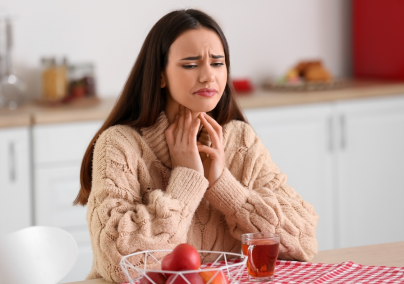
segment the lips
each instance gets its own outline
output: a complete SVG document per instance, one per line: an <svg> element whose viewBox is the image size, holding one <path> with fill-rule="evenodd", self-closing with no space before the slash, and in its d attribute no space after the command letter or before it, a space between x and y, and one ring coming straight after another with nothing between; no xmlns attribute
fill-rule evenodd
<svg viewBox="0 0 404 284"><path fill-rule="evenodd" d="M195 92L194 93L194 94L206 97L210 97L214 96L217 92L216 89L208 88L202 88L204 89L200 89Z"/></svg>

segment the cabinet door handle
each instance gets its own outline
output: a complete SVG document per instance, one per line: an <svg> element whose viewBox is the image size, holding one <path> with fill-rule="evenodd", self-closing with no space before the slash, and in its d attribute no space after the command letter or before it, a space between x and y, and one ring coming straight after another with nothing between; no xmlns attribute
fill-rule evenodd
<svg viewBox="0 0 404 284"><path fill-rule="evenodd" d="M9 177L11 182L15 182L16 180L16 164L15 157L15 144L14 142L10 142L9 145Z"/></svg>
<svg viewBox="0 0 404 284"><path fill-rule="evenodd" d="M329 151L332 153L334 150L334 141L333 132L334 134L333 127L334 129L333 122L333 118L329 116L328 123L329 138L328 145Z"/></svg>
<svg viewBox="0 0 404 284"><path fill-rule="evenodd" d="M341 138L340 142L340 146L343 151L345 149L347 144L346 137L346 120L344 115L341 115L340 118L340 138Z"/></svg>

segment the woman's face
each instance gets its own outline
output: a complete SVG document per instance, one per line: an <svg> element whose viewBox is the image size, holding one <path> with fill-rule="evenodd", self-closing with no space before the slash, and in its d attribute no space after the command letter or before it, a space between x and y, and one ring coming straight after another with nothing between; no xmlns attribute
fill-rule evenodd
<svg viewBox="0 0 404 284"><path fill-rule="evenodd" d="M203 28L186 31L177 38L170 47L167 66L162 75L162 87L166 87L168 91L168 105L180 104L194 112L208 112L215 108L223 93L227 82L227 67L225 61L225 57L223 46L219 36L213 31Z"/></svg>

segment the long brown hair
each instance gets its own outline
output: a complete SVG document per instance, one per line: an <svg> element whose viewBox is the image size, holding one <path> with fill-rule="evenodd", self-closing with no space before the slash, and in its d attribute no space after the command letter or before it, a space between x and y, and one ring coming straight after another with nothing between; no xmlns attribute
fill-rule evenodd
<svg viewBox="0 0 404 284"><path fill-rule="evenodd" d="M84 155L81 166L80 177L81 188L73 204L86 205L91 191L92 169L93 152L95 143L100 134L109 127L119 124L138 128L151 126L155 123L161 111L165 110L166 100L165 89L161 89L161 74L167 66L169 49L171 45L179 35L188 30L203 27L212 30L218 34L223 45L228 79L223 95L215 108L210 113L215 120L222 126L232 120L246 121L233 96L233 91L230 82L230 61L228 44L223 32L216 22L208 15L198 10L190 9L170 12L159 20L150 31L146 38L121 94L111 112L102 126L91 141Z"/></svg>

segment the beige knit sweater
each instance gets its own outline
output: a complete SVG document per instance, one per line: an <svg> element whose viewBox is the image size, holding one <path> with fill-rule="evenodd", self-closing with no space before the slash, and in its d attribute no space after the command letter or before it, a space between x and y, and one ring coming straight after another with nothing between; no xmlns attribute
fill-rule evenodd
<svg viewBox="0 0 404 284"><path fill-rule="evenodd" d="M128 126L119 125L111 127L101 134L95 145L93 163L92 189L89 199L87 216L94 257L93 267L87 279L103 278L108 281L125 282L126 279L119 265L122 256L139 251L155 249L173 249L177 244L186 242L201 250L225 251L240 253L240 237L242 233L260 232L277 232L281 237L279 258L308 261L317 253L316 228L318 218L312 206L301 198L286 182L286 177L271 160L269 153L249 124L238 121L232 121L223 127L224 143L226 162L224 172L212 187L208 189L208 180L195 170L181 167L172 169L169 152L164 132L170 124L163 111L154 125L137 131ZM202 144L210 146L211 142L206 131L202 131L198 139ZM141 259L131 259L134 264L140 264ZM208 254L202 261L211 261Z"/></svg>

